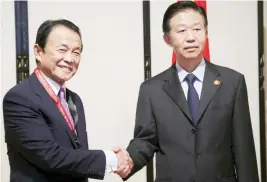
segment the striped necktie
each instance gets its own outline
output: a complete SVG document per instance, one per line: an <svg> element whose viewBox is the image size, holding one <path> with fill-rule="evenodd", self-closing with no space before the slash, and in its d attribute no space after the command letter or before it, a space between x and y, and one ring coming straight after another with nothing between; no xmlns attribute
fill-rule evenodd
<svg viewBox="0 0 267 182"><path fill-rule="evenodd" d="M74 129L75 124L74 126L74 122L69 109L68 106L68 105L65 99L65 90L62 86L59 91L58 96L65 111L67 115L67 116L71 122L70 124L73 126ZM69 126L71 130L71 131L75 133L75 130L74 132L70 126ZM67 124L69 125L68 122Z"/></svg>

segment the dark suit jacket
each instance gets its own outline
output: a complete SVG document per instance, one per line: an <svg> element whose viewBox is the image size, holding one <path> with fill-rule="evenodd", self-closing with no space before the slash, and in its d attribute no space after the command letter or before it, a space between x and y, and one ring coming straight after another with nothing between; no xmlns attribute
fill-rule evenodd
<svg viewBox="0 0 267 182"><path fill-rule="evenodd" d="M83 105L81 100L78 95L67 89L67 99L72 114L76 124L76 128L80 145L76 142L76 138L72 133L63 117L56 106L54 102L50 97L34 74L25 79L21 84L17 85L8 91L3 100L3 108L5 132L5 138L7 145L11 173L10 178L10 182L85 182L89 178L103 179L104 175L106 159L103 151L97 150L88 150L86 126Z"/></svg>
<svg viewBox="0 0 267 182"><path fill-rule="evenodd" d="M127 149L134 162L134 169L128 178L147 164L156 152L156 182L246 182L258 182L258 178L257 165L251 124L245 79L243 75L233 70L206 62L206 67L200 101L197 123L192 121L187 102L176 71L175 65L151 79L141 84L137 108L134 138L130 143ZM219 85L214 84L215 80L221 81Z"/></svg>

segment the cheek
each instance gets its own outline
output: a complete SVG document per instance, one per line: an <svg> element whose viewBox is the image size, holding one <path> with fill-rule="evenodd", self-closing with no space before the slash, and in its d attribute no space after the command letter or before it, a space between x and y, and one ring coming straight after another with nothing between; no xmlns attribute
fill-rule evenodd
<svg viewBox="0 0 267 182"><path fill-rule="evenodd" d="M183 47L184 41L182 38L176 37L174 39L173 37L172 43L173 47Z"/></svg>
<svg viewBox="0 0 267 182"><path fill-rule="evenodd" d="M51 71L56 69L55 66L56 68L56 63L50 59L49 59L47 60L46 60L42 62L42 66L46 69L52 70Z"/></svg>
<svg viewBox="0 0 267 182"><path fill-rule="evenodd" d="M206 37L204 40L203 38L200 42L201 49L203 50L206 44Z"/></svg>
<svg viewBox="0 0 267 182"><path fill-rule="evenodd" d="M55 56L52 60L51 58L49 62L50 68L51 66L54 70L58 69L58 68L57 64L58 66L62 60L63 62L63 60L59 58L55 58Z"/></svg>
<svg viewBox="0 0 267 182"><path fill-rule="evenodd" d="M75 60L73 67L74 65L74 69L77 70L79 66L80 62L80 60L76 61Z"/></svg>
<svg viewBox="0 0 267 182"><path fill-rule="evenodd" d="M59 57L55 57L54 62L56 64L60 64L58 63L64 62L64 60L62 56L57 56Z"/></svg>
<svg viewBox="0 0 267 182"><path fill-rule="evenodd" d="M198 34L197 38L200 44L201 43L205 43L207 38L207 37L204 33L199 35Z"/></svg>

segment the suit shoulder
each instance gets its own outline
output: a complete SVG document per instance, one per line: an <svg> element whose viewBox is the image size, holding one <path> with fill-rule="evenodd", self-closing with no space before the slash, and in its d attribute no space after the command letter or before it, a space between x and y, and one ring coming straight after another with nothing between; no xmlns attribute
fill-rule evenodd
<svg viewBox="0 0 267 182"><path fill-rule="evenodd" d="M15 85L8 90L5 94L3 98L4 101L9 98L11 98L17 96L25 96L29 95L29 89L30 85L29 81L29 77L27 78L20 83Z"/></svg>
<svg viewBox="0 0 267 182"><path fill-rule="evenodd" d="M143 82L142 82L141 86L149 86L153 85L157 84L156 85L164 83L164 81L166 78L166 74L168 74L171 70L171 68L169 68L159 73L154 76Z"/></svg>
<svg viewBox="0 0 267 182"><path fill-rule="evenodd" d="M235 79L239 80L242 76L243 77L245 76L241 73L231 68L224 66L218 65L211 63L209 64L213 64L215 67L216 65L216 67L221 74L223 76L233 80Z"/></svg>

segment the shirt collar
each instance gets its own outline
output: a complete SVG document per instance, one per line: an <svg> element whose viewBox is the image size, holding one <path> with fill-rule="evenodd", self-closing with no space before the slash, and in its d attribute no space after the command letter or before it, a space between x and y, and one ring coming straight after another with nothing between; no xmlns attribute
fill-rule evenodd
<svg viewBox="0 0 267 182"><path fill-rule="evenodd" d="M200 82L203 82L205 70L206 64L204 58L203 58L199 65L196 68L196 69L191 73L195 75ZM177 68L178 75L180 82L183 82L185 78L189 73L190 75L190 73L183 69L178 63L178 61L176 61L176 70Z"/></svg>
<svg viewBox="0 0 267 182"><path fill-rule="evenodd" d="M55 94L58 95L59 91L61 86L53 80L47 76L42 72L41 72L45 79L48 83L50 87L51 87Z"/></svg>

